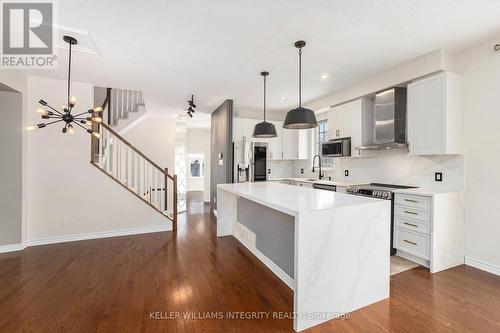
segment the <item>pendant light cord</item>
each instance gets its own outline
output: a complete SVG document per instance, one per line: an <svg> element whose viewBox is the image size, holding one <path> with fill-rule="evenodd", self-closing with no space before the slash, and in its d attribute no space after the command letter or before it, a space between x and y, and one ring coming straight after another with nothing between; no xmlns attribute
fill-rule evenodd
<svg viewBox="0 0 500 333"><path fill-rule="evenodd" d="M302 48L299 48L299 107L301 107L301 64Z"/></svg>
<svg viewBox="0 0 500 333"><path fill-rule="evenodd" d="M70 91L71 73L71 62L72 48L72 44L70 40L69 45L69 58L68 75L68 82L67 86L68 94L68 107L70 103Z"/></svg>
<svg viewBox="0 0 500 333"><path fill-rule="evenodd" d="M263 79L264 81L264 123L266 120L266 77L265 75Z"/></svg>

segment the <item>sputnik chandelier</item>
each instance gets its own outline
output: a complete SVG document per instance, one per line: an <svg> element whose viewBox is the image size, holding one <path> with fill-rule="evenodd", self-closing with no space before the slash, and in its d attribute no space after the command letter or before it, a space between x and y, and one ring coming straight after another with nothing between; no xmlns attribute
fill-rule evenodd
<svg viewBox="0 0 500 333"><path fill-rule="evenodd" d="M27 130L32 130L63 122L64 124L62 131L64 133L74 134L75 130L73 124L78 126L99 139L99 133L94 131L90 128L85 127L84 125L90 126L94 123L102 123L102 119L100 115L102 111L102 107L95 107L87 111L74 115L72 113L76 103L76 97L71 95L71 67L72 45L77 45L77 40L70 36L63 36L63 40L69 44L69 64L68 71L67 94L68 95L67 104L62 107L62 112L51 106L44 100L38 101L44 108L38 108L37 112L41 114L41 118L45 120L53 120L46 123L40 123L36 125L27 127Z"/></svg>

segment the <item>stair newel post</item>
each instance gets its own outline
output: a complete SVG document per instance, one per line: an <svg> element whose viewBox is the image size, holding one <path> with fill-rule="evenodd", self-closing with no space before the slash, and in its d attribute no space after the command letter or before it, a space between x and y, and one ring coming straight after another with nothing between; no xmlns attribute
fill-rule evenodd
<svg viewBox="0 0 500 333"><path fill-rule="evenodd" d="M177 212L178 208L177 201L178 200L177 193L177 176L175 173L173 176L173 231L175 232L177 229Z"/></svg>

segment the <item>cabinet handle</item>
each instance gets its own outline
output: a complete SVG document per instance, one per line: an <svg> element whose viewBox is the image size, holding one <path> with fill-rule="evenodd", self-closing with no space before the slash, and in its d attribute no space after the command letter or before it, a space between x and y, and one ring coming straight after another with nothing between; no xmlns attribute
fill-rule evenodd
<svg viewBox="0 0 500 333"><path fill-rule="evenodd" d="M407 211L405 210L404 212L408 214L417 215L419 214L415 212Z"/></svg>
<svg viewBox="0 0 500 333"><path fill-rule="evenodd" d="M404 242L417 246L418 244L415 242L410 241L405 239Z"/></svg>
<svg viewBox="0 0 500 333"><path fill-rule="evenodd" d="M418 201L416 200L408 199L404 199L405 201L414 203L418 203Z"/></svg>
<svg viewBox="0 0 500 333"><path fill-rule="evenodd" d="M403 223L406 225L407 225L418 228L418 225L406 222Z"/></svg>

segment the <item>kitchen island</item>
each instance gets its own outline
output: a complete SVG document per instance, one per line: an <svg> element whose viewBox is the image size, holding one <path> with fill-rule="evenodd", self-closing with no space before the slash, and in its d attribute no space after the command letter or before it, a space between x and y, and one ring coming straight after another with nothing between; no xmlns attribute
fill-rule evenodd
<svg viewBox="0 0 500 333"><path fill-rule="evenodd" d="M389 282L390 268L389 245L391 206L389 201L309 188L291 186L272 182L257 182L253 183L219 184L217 191L217 237L234 236L294 291L294 330L300 331L389 297Z"/></svg>

